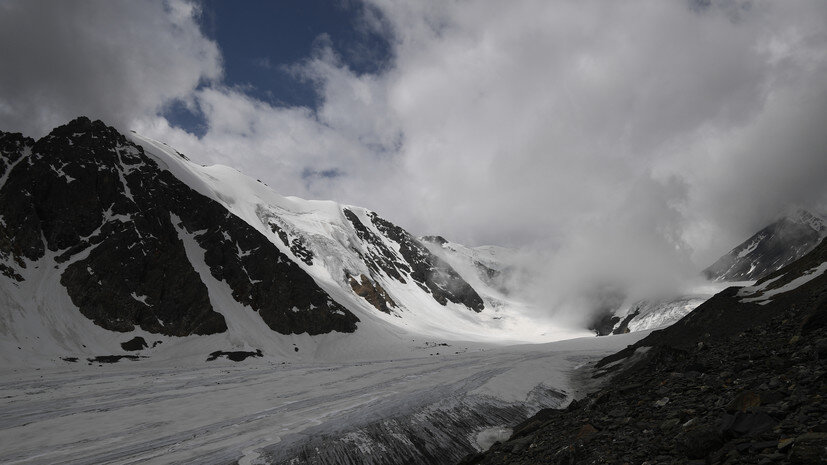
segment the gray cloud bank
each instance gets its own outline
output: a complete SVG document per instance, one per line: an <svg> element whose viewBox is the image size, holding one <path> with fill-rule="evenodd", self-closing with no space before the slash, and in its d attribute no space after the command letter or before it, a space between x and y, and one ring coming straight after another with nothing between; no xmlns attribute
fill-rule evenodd
<svg viewBox="0 0 827 465"><path fill-rule="evenodd" d="M155 114L173 99L189 99L199 82L219 79L222 73L219 48L201 33L195 20L196 5L183 2L153 2L117 0L52 1L46 0L4 0L0 5L0 57L2 64L0 75L0 127L4 130L22 131L39 137L52 128L82 114L95 118L102 118L112 125L128 129L136 117Z"/></svg>
<svg viewBox="0 0 827 465"><path fill-rule="evenodd" d="M187 2L5 2L0 5L0 123L5 128L38 133L78 113L105 118L165 141L202 163L223 163L259 177L282 194L335 200L369 207L417 233L438 233L467 244L493 243L534 248L540 285L532 289L537 298L553 308L584 307L582 289L607 281L631 288L662 287L684 280L792 205L823 210L827 201L827 78L827 4L822 0L771 1L723 0L719 2L558 0L480 1L473 2L365 0L365 25L387 34L393 49L393 65L376 74L356 74L323 39L314 54L289 70L316 85L323 102L319 108L273 106L220 83L221 58L216 45L203 36L196 23L197 8ZM169 125L157 112L173 99L181 99L204 113L209 128L201 138ZM311 176L307 173L337 173L333 176Z"/></svg>

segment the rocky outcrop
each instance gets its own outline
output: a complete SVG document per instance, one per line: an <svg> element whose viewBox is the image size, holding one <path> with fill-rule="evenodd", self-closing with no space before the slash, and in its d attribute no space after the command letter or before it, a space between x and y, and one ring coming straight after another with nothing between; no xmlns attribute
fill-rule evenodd
<svg viewBox="0 0 827 465"><path fill-rule="evenodd" d="M437 235L433 235L429 236L422 236L420 239L423 241L433 243L440 246L444 246L444 245L448 244L448 242L444 237Z"/></svg>
<svg viewBox="0 0 827 465"><path fill-rule="evenodd" d="M588 329L594 331L597 336L604 336L612 334L615 327L621 322L621 318L616 316L611 312L604 312L589 325Z"/></svg>
<svg viewBox="0 0 827 465"><path fill-rule="evenodd" d="M611 378L611 382L563 410L546 410L515 427L513 437L483 453L465 457L464 464L603 463L677 464L694 463L821 463L826 460L827 410L823 398L827 386L827 276L823 274L763 305L742 302L736 287L719 294L670 328L655 332L634 345L599 362L592 373L601 380ZM790 282L827 260L827 241L823 241L813 252L767 278Z"/></svg>
<svg viewBox="0 0 827 465"><path fill-rule="evenodd" d="M381 285L372 281L362 273L358 281L353 276L349 277L349 282L354 292L358 295L366 300L376 309L388 314L392 314L391 307L397 307L396 303L390 297Z"/></svg>
<svg viewBox="0 0 827 465"><path fill-rule="evenodd" d="M629 325L630 321L632 320L640 314L640 310L636 309L625 317L612 331L612 334L625 334L630 332Z"/></svg>
<svg viewBox="0 0 827 465"><path fill-rule="evenodd" d="M448 264L434 255L414 237L401 228L371 212L371 220L375 227L387 237L397 243L401 254L411 267L411 278L422 288L430 293L436 301L443 305L449 301L464 305L470 309L479 312L485 307L481 298L473 288Z"/></svg>
<svg viewBox="0 0 827 465"><path fill-rule="evenodd" d="M413 236L400 227L393 224L372 212L368 214L371 223L375 230L363 224L358 215L348 208L343 208L343 214L355 230L359 238L367 247L368 253L361 257L371 271L385 275L402 283L407 283L408 278L443 306L450 302L463 305L476 312L483 311L484 302L477 292L446 262L433 254ZM389 247L388 243L395 244L399 251L398 255Z"/></svg>
<svg viewBox="0 0 827 465"><path fill-rule="evenodd" d="M269 224L272 231L277 233L278 236L285 246L289 247L292 253L306 265L313 265L313 253L308 248L300 236L291 238L285 230L274 221L271 221Z"/></svg>
<svg viewBox="0 0 827 465"><path fill-rule="evenodd" d="M133 338L128 341L121 343L121 348L126 351L138 351L147 348L148 346L144 338L139 336Z"/></svg>
<svg viewBox="0 0 827 465"><path fill-rule="evenodd" d="M0 188L0 258L5 267L20 270L26 260L37 261L46 257L62 270L60 280L73 302L84 315L103 328L116 331L130 331L137 327L149 332L175 336L218 333L228 329L223 316L212 307L207 288L187 256L185 240L193 240L202 251L212 277L229 284L234 299L258 312L269 327L282 334L304 333L353 332L359 319L326 294L305 271L281 252L260 233L216 202L194 191L114 129L101 122L80 117L36 142L16 135L0 134L5 181Z"/></svg>
<svg viewBox="0 0 827 465"><path fill-rule="evenodd" d="M263 353L259 348L255 351L214 351L207 357L206 361L213 361L220 357L225 357L230 360L236 362L244 361L246 359L250 357L257 358L263 357Z"/></svg>
<svg viewBox="0 0 827 465"><path fill-rule="evenodd" d="M22 281L23 278L15 268L26 268L24 258L42 255L42 244L37 237L38 229L33 227L37 221L32 210L28 209L20 211L2 207L7 201L2 194L14 167L28 156L35 141L18 133L6 133L0 132L0 201L4 202L0 206L0 271L3 275L16 281Z"/></svg>

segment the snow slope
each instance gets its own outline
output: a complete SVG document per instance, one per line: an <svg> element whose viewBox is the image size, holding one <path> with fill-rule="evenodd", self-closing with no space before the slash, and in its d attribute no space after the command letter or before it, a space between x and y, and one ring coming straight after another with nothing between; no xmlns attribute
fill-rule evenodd
<svg viewBox="0 0 827 465"><path fill-rule="evenodd" d="M374 236L382 241L380 245L398 256L401 246L383 233L371 219L372 212L360 207L341 205L331 201L316 201L280 196L267 186L231 168L219 165L201 166L190 161L164 144L133 133L131 138L163 167L198 192L222 204L231 212L255 228L311 275L321 287L360 318L359 332L363 333L373 327L393 327L426 338L475 341L498 341L504 343L549 341L585 335L586 331L538 324L527 315L529 309L517 304L505 306L500 291L467 273L457 261L448 261L482 295L486 306L478 314L462 305L450 301L443 305L436 301L429 292L410 282L403 283L369 266L364 257L370 254L372 245L363 240L345 215L346 210L351 211ZM382 287L396 305L389 313L382 312L354 293L350 279L363 275ZM311 265L302 260L303 251L310 251L313 257ZM496 248L489 248L489 252L496 253Z"/></svg>

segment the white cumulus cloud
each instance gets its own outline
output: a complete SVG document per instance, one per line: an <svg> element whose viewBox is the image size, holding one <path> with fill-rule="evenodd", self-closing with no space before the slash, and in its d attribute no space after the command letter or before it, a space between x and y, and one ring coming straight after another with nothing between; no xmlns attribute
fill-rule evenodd
<svg viewBox="0 0 827 465"><path fill-rule="evenodd" d="M561 308L583 302L581 288L606 281L641 290L646 283L663 286L693 274L793 204L822 210L827 202L827 130L827 4L822 0L769 1L603 0L417 1L364 0L364 26L384 34L391 45L391 61L374 73L356 73L323 36L312 54L286 70L316 87L321 103L317 108L271 105L221 81L221 55L197 27L195 4L183 2L6 2L0 5L0 49L5 67L0 76L0 125L37 132L80 113L103 117L167 142L201 163L225 163L262 180L282 194L331 199L369 207L418 234L435 233L466 244L493 243L537 248L540 285L531 292L550 307ZM199 137L172 126L158 112L176 98L203 113L207 131ZM24 31L42 29L35 38Z"/></svg>

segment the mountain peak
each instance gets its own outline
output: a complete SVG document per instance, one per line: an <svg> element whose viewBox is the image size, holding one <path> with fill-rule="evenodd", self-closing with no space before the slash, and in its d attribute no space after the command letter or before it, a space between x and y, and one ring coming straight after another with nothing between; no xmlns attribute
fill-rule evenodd
<svg viewBox="0 0 827 465"><path fill-rule="evenodd" d="M812 213L804 209L799 208L786 216L787 219L795 223L806 225L818 232L823 236L827 233L827 226L825 226L825 221L820 215Z"/></svg>
<svg viewBox="0 0 827 465"><path fill-rule="evenodd" d="M427 236L421 236L419 240L423 241L437 244L441 246L447 244L448 242L445 238L439 235L431 235Z"/></svg>
<svg viewBox="0 0 827 465"><path fill-rule="evenodd" d="M796 260L812 250L827 233L823 218L806 210L799 208L786 214L776 221L768 225L721 257L702 273L709 279L717 281L749 281L758 279Z"/></svg>
<svg viewBox="0 0 827 465"><path fill-rule="evenodd" d="M85 116L79 116L68 123L55 128L49 134L38 141L41 146L48 145L53 141L61 141L60 144L66 144L73 147L80 147L87 148L100 147L111 148L117 145L125 145L127 142L126 138L115 128L107 125L101 120L91 120Z"/></svg>

